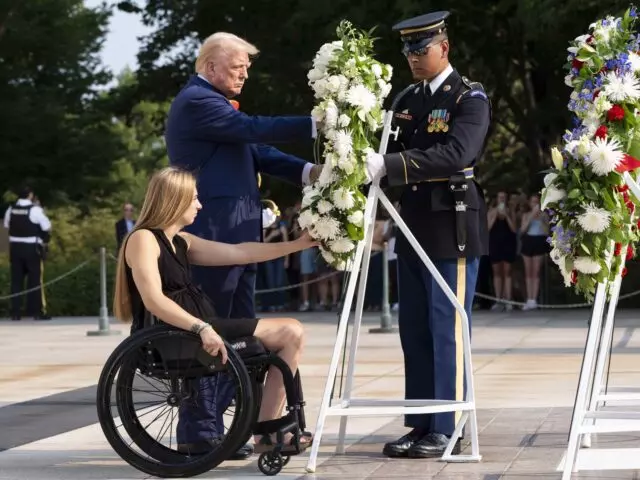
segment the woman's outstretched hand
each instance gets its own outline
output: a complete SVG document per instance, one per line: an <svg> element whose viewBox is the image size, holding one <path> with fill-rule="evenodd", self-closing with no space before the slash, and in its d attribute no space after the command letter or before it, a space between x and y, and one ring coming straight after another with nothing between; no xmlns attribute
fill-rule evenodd
<svg viewBox="0 0 640 480"><path fill-rule="evenodd" d="M296 241L301 245L302 250L320 245L320 242L312 238L308 230L304 230L300 236Z"/></svg>
<svg viewBox="0 0 640 480"><path fill-rule="evenodd" d="M208 326L200 332L200 336L202 340L204 350L211 355L215 357L220 354L222 358L222 362L224 365L227 361L227 352L226 347L222 338L214 331L212 327Z"/></svg>

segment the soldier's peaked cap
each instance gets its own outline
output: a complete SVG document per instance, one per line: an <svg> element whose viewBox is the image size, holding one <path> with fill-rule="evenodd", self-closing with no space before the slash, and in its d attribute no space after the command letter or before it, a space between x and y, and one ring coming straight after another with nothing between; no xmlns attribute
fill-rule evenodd
<svg viewBox="0 0 640 480"><path fill-rule="evenodd" d="M447 11L439 11L422 15L399 22L392 27L392 30L400 33L401 40L411 50L415 50L426 47L435 36L446 30L446 20L451 13Z"/></svg>

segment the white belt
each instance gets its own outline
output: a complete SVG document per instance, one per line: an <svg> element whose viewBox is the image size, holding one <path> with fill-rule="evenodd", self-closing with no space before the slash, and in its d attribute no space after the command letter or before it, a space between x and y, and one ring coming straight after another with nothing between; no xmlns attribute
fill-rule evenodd
<svg viewBox="0 0 640 480"><path fill-rule="evenodd" d="M9 236L9 242L12 243L24 243L29 244L42 243L42 239L38 237L15 237Z"/></svg>

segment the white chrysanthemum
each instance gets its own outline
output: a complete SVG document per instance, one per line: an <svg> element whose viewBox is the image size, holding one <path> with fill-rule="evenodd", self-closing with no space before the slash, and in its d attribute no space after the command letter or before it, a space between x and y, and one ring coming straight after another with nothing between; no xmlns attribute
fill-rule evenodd
<svg viewBox="0 0 640 480"><path fill-rule="evenodd" d="M345 114L341 114L339 117L337 122L338 126L344 128L349 126L351 120L349 116Z"/></svg>
<svg viewBox="0 0 640 480"><path fill-rule="evenodd" d="M323 215L328 213L332 210L333 206L330 202L324 199L321 199L316 205L317 211L321 214Z"/></svg>
<svg viewBox="0 0 640 480"><path fill-rule="evenodd" d="M336 219L331 217L325 216L320 216L316 221L311 227L311 233L313 237L326 241L335 239L340 231L340 222Z"/></svg>
<svg viewBox="0 0 640 480"><path fill-rule="evenodd" d="M640 98L640 85L637 79L633 73L626 73L622 75L619 75L614 72L609 72L606 76L605 85L602 92L611 102L615 103L627 100L634 100Z"/></svg>
<svg viewBox="0 0 640 480"><path fill-rule="evenodd" d="M551 186L542 190L542 197L541 208L544 209L550 204L556 203L565 198L566 194L565 190L559 189L555 187Z"/></svg>
<svg viewBox="0 0 640 480"><path fill-rule="evenodd" d="M338 253L347 253L353 250L355 246L354 242L347 238L343 237L335 240L330 243L330 247L333 252Z"/></svg>
<svg viewBox="0 0 640 480"><path fill-rule="evenodd" d="M336 132L334 141L334 145L336 153L340 158L346 158L352 153L353 149L353 140L351 135L348 131L340 130Z"/></svg>
<svg viewBox="0 0 640 480"><path fill-rule="evenodd" d="M376 96L364 85L356 85L349 88L346 95L346 102L353 106L358 108L366 113L368 112L376 106L377 102Z"/></svg>
<svg viewBox="0 0 640 480"><path fill-rule="evenodd" d="M548 173L544 178L544 184L546 188L550 187L558 176L556 173L550 172L552 173Z"/></svg>
<svg viewBox="0 0 640 480"><path fill-rule="evenodd" d="M580 226L586 231L592 233L601 233L607 229L610 225L611 215L607 210L596 207L593 202L585 207L585 211L576 218Z"/></svg>
<svg viewBox="0 0 640 480"><path fill-rule="evenodd" d="M598 175L603 176L608 174L616 169L623 157L623 152L620 150L621 146L618 140L614 138L603 139L598 137L593 142L589 153L584 162L591 167L592 171Z"/></svg>
<svg viewBox="0 0 640 480"><path fill-rule="evenodd" d="M319 216L310 209L306 209L301 212L298 218L298 223L301 229L305 230L311 227L316 223L319 218Z"/></svg>
<svg viewBox="0 0 640 480"><path fill-rule="evenodd" d="M371 66L371 70L373 74L374 74L376 78L380 78L381 77L383 72L382 68L379 64L375 63Z"/></svg>
<svg viewBox="0 0 640 480"><path fill-rule="evenodd" d="M352 209L355 205L355 200L352 192L345 188L339 188L334 191L332 195L332 200L335 207L341 210L348 210Z"/></svg>
<svg viewBox="0 0 640 480"><path fill-rule="evenodd" d="M364 214L363 212L358 210L350 214L347 218L348 221L352 224L358 227L362 227L364 223Z"/></svg>
<svg viewBox="0 0 640 480"><path fill-rule="evenodd" d="M629 53L628 51L628 63L630 63L632 71L636 72L640 71L640 56L638 55L634 52L630 51Z"/></svg>
<svg viewBox="0 0 640 480"><path fill-rule="evenodd" d="M583 257L576 257L574 261L574 268L578 271L585 274L597 274L601 269L601 265L596 261L591 258L582 256Z"/></svg>

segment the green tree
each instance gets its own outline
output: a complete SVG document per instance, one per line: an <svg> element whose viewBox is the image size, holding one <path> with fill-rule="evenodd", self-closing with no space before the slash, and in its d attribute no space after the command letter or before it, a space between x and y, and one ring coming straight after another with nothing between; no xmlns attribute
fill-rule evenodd
<svg viewBox="0 0 640 480"><path fill-rule="evenodd" d="M104 176L109 172L113 160L121 156L124 148L112 127L112 114L97 105L99 87L110 81L110 74L100 65L99 54L110 14L106 7L91 9L85 8L82 0L29 0L5 2L0 11L0 135L0 192L6 192L24 182L31 182L44 202L51 205L72 202L86 202L101 185Z"/></svg>

